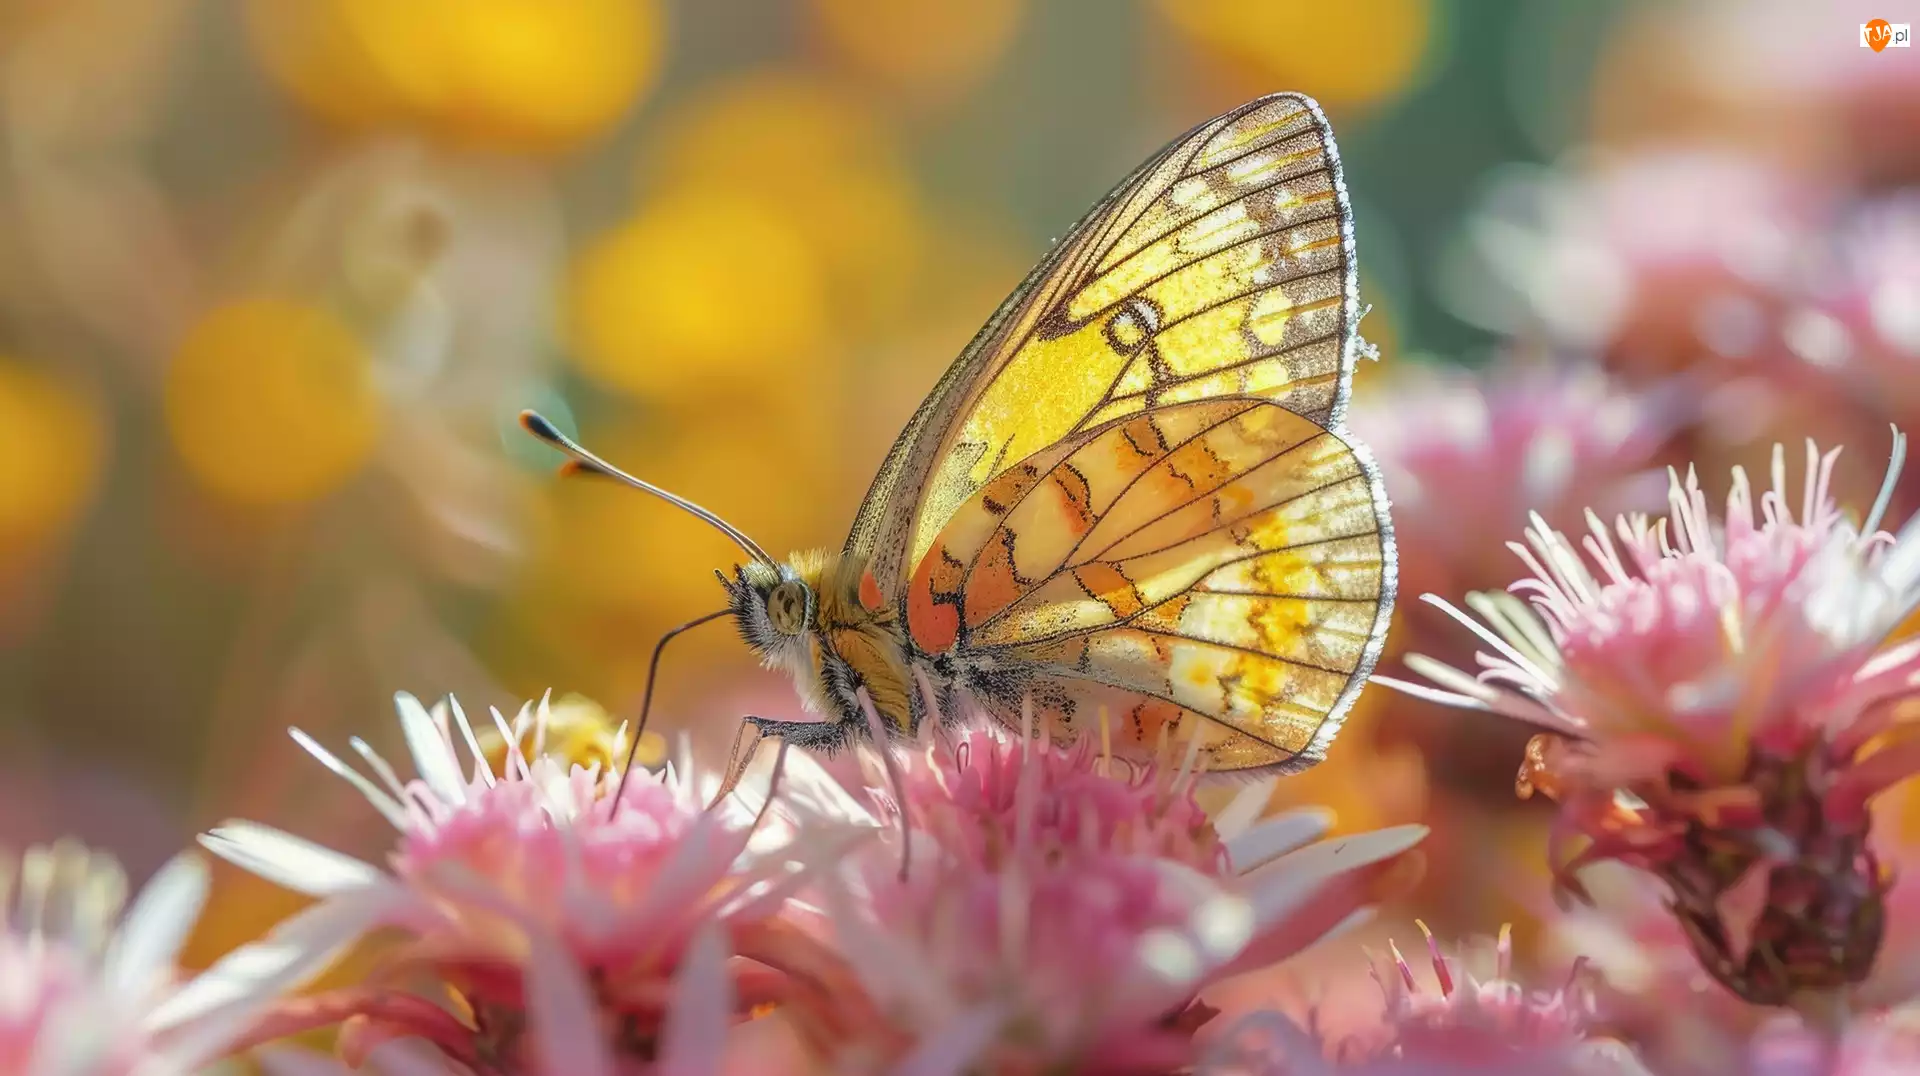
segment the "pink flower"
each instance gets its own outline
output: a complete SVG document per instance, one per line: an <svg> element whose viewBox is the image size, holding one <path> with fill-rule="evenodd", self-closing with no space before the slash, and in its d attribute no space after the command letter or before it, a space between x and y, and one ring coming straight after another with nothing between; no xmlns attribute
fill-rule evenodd
<svg viewBox="0 0 1920 1076"><path fill-rule="evenodd" d="M1799 259L1809 267L1805 278L1786 298L1787 307L1775 329L1782 339L1782 359L1761 372L1783 388L1779 407L1802 422L1851 429L1910 424L1920 409L1920 194L1906 191L1860 203L1820 230ZM1894 504L1906 510L1920 504L1920 494L1910 477ZM1811 379L1819 385L1819 393L1799 391Z"/></svg>
<svg viewBox="0 0 1920 1076"><path fill-rule="evenodd" d="M1703 969L1685 930L1669 910L1664 886L1654 877L1614 863L1594 864L1583 872L1582 883L1593 902L1570 904L1546 914L1544 946L1548 960L1585 959L1598 975L1598 1000L1607 1025L1635 1043L1652 1068L1666 1076L1711 1076L1737 1066L1756 1027L1772 1011L1751 1006L1720 985Z"/></svg>
<svg viewBox="0 0 1920 1076"><path fill-rule="evenodd" d="M31 849L18 860L0 863L0 1072L55 1076L185 1076L221 1056L246 1035L278 995L321 971L346 938L335 915L308 913L289 921L265 940L238 950L198 977L183 981L174 963L205 902L209 872L198 858L180 855L164 866L122 916L127 880L110 858L67 842Z"/></svg>
<svg viewBox="0 0 1920 1076"><path fill-rule="evenodd" d="M987 730L963 733L951 750L924 750L901 775L910 823L942 847L964 849L969 858L991 869L1024 847L1050 859L1084 849L1171 860L1210 875L1226 871L1228 854L1213 821L1194 799L1190 777L1161 765L1130 773L1123 761L1099 756L1097 743L1090 736L1065 749L1032 748Z"/></svg>
<svg viewBox="0 0 1920 1076"><path fill-rule="evenodd" d="M1737 138L1777 160L1863 185L1887 187L1911 183L1915 174L1915 134L1920 131L1920 75L1908 64L1869 64L1855 34L1874 14L1868 5L1844 9L1843 33L1833 33L1835 10L1812 7L1789 0L1694 0L1645 10L1640 32L1630 36L1651 53L1606 65L1618 71L1621 83L1595 91L1616 98L1634 93L1642 83L1658 95L1615 105L1625 135L1644 137L1654 109L1663 117L1657 137L1723 143ZM1661 67L1659 78L1644 78L1650 64ZM1716 47L1699 48L1710 35Z"/></svg>
<svg viewBox="0 0 1920 1076"><path fill-rule="evenodd" d="M1364 1050L1367 1054L1439 1061L1490 1062L1535 1053L1576 1049L1586 1037L1596 1011L1590 978L1578 962L1564 985L1554 990L1532 992L1513 980L1511 934L1505 927L1491 949L1490 966L1477 978L1461 958L1444 956L1432 934L1422 925L1434 980L1431 988L1423 987L1397 946L1391 947L1392 967L1374 970L1385 996L1387 1034L1384 1041Z"/></svg>
<svg viewBox="0 0 1920 1076"><path fill-rule="evenodd" d="M1384 680L1419 697L1516 716L1551 730L1531 745L1520 791L1543 791L1561 803L1558 839L1585 837L1589 847L1570 859L1553 850L1562 886L1578 894L1574 869L1610 857L1659 874L1673 892L1676 913L1709 973L1749 1000L1773 1005L1858 984L1872 966L1884 926L1883 874L1867 841L1869 798L1920 768L1920 725L1899 719L1897 704L1920 691L1920 643L1886 644L1887 635L1920 603L1920 525L1910 524L1897 539L1874 533L1887 497L1867 517L1865 537L1844 520L1826 492L1835 458L1809 448L1809 480L1796 518L1779 451L1757 523L1749 481L1736 469L1725 522L1717 528L1695 478L1672 481L1670 522L1623 517L1611 537L1596 519L1584 545L1597 570L1587 568L1564 536L1537 523L1516 551L1535 574L1512 587L1533 601L1478 595L1468 599L1486 625L1433 598L1490 646L1477 678L1416 654L1407 663L1445 690ZM1896 439L1896 472L1905 441Z"/></svg>
<svg viewBox="0 0 1920 1076"><path fill-rule="evenodd" d="M1643 152L1604 160L1590 169L1514 169L1501 176L1467 226L1456 269L1446 277L1449 305L1462 317L1501 331L1601 355L1611 368L1666 374L1702 363L1748 358L1765 343L1764 320L1777 310L1775 295L1792 280L1798 244L1822 221L1832 195L1758 159L1736 152L1684 149Z"/></svg>
<svg viewBox="0 0 1920 1076"><path fill-rule="evenodd" d="M1913 413L1920 405L1920 388L1913 377L1920 368L1920 193L1909 190L1857 206L1833 231L1832 273L1817 298L1842 325L1854 346L1847 349L1839 373L1871 411L1891 416Z"/></svg>
<svg viewBox="0 0 1920 1076"><path fill-rule="evenodd" d="M912 828L905 876L898 840L867 846L822 886L819 949L809 955L822 989L789 1014L836 1072L1158 1073L1191 1064L1194 1032L1212 1013L1195 995L1220 978L1280 960L1341 926L1357 921L1406 873L1397 863L1425 832L1414 826L1310 844L1325 832L1326 817L1303 811L1251 824L1270 790L1256 785L1208 825L1192 800L1191 771L1152 767L1127 775L1085 746L1063 751L1043 743L1010 744L981 731L952 748L930 747L912 756L900 777Z"/></svg>
<svg viewBox="0 0 1920 1076"><path fill-rule="evenodd" d="M228 822L202 838L207 848L263 876L328 902L354 898L364 906L363 929L397 928L406 938L379 973L361 986L283 1006L274 1031L345 1021L342 1047L351 1059L396 1036L423 1037L469 1068L507 1062L518 1071L536 1071L552 1041L524 1033L546 1013L597 1029L591 1037L624 1063L651 1055L664 1023L670 986L696 938L709 931L732 953L766 932L798 880L783 847L754 849L758 816L731 798L708 810L691 776L671 765L661 774L633 772L621 787L621 775L519 751L531 726L536 751L543 739L545 703L511 726L496 712L497 743L513 745L499 774L457 704L428 711L404 693L396 703L419 778L403 783L390 765L362 741L352 742L381 783L370 780L297 731L294 738L330 768L356 785L400 833L389 872L253 822ZM769 998L774 978L735 966L728 989L742 1011ZM409 978L438 982L455 1001L451 1012L403 988ZM577 1013L580 979L593 982L591 1017ZM467 747L467 777L456 744ZM844 831L821 836L847 844Z"/></svg>
<svg viewBox="0 0 1920 1076"><path fill-rule="evenodd" d="M1289 1073L1319 1070L1302 1063L1301 1056L1326 1058L1333 1071L1373 1070L1398 1064L1412 1071L1529 1071L1527 1065L1562 1066L1591 1063L1595 1072L1638 1071L1618 1068L1620 1057L1631 1057L1626 1046L1600 1036L1594 977L1583 961L1576 961L1562 983L1550 990L1529 989L1517 981L1512 967L1510 934L1504 929L1497 941L1482 940L1453 955L1444 954L1424 924L1416 921L1428 944L1430 974L1416 969L1390 940L1388 961L1372 960L1372 989L1364 994L1347 989L1357 977L1340 968L1322 969L1322 977L1306 982L1312 1001L1285 1007L1297 1016L1258 1010L1243 1016L1214 1042L1214 1061L1222 1071L1234 1071L1225 1063L1236 1058L1256 1072Z"/></svg>
<svg viewBox="0 0 1920 1076"><path fill-rule="evenodd" d="M1658 504L1663 481L1651 463L1680 418L1675 394L1635 392L1613 382L1597 367L1588 364L1529 362L1504 357L1481 369L1434 365L1409 368L1355 403L1348 422L1372 449L1393 491L1395 531L1402 539L1400 577L1403 589L1451 594L1498 585L1511 576L1510 561L1489 551L1486 533L1521 531L1535 512L1555 524L1576 522L1583 507L1597 503L1607 510L1638 509Z"/></svg>
<svg viewBox="0 0 1920 1076"><path fill-rule="evenodd" d="M1645 509L1660 503L1664 476L1650 464L1679 421L1680 398L1673 390L1633 391L1613 382L1594 364L1526 361L1506 356L1479 370L1437 365L1408 367L1357 400L1349 422L1373 450L1393 496L1401 592L1455 594L1502 585L1511 578L1511 558L1485 535L1519 533L1535 513L1557 526L1577 523L1584 505L1598 504L1605 510ZM1500 760L1521 746L1513 730L1491 724L1464 734L1442 709L1404 702L1385 711L1380 735L1417 742L1435 779L1470 797L1498 787ZM1397 610L1390 645L1398 652L1413 649L1459 663L1471 660L1472 648L1444 615L1431 607L1404 601ZM1456 860L1437 861L1436 900L1466 887L1445 876Z"/></svg>
<svg viewBox="0 0 1920 1076"><path fill-rule="evenodd" d="M1664 1076L1716 1076L1723 1073L1824 1073L1818 1064L1836 1063L1835 1072L1883 1070L1845 1067L1846 1058L1886 1060L1920 1042L1902 1015L1915 995L1915 913L1920 911L1920 880L1903 871L1884 898L1889 929L1871 976L1842 1000L1847 1011L1815 1010L1803 1019L1748 1005L1718 984L1702 969L1684 930L1671 914L1659 881L1615 864L1597 864L1582 877L1595 902L1566 908L1546 921L1552 952L1592 954L1591 963L1600 978L1599 1006L1605 1024L1633 1043L1652 1068Z"/></svg>
<svg viewBox="0 0 1920 1076"><path fill-rule="evenodd" d="M813 1072L797 1042L776 1017L737 1024L726 949L719 934L705 929L689 946L664 1001L666 1014L652 1061L625 1059L609 1048L599 1024L602 1015L590 981L557 950L543 950L529 969L527 1037L531 1047L513 1063L512 1076L807 1076ZM259 1050L258 1057L269 1076L468 1076L474 1070L419 1049L419 1040L403 1039L385 1043L351 1065L284 1044Z"/></svg>
<svg viewBox="0 0 1920 1076"><path fill-rule="evenodd" d="M1836 1029L1813 1028L1791 1018L1778 1021L1758 1032L1748 1047L1747 1054L1737 1071L1744 1076L1917 1076L1920 1072L1920 1030L1911 1014L1870 1018L1852 1022Z"/></svg>

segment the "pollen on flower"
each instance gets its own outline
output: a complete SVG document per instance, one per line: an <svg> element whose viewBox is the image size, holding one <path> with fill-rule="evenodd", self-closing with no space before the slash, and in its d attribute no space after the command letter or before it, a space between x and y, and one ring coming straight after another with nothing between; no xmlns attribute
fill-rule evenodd
<svg viewBox="0 0 1920 1076"><path fill-rule="evenodd" d="M612 773L626 762L629 741L625 724L616 720L603 706L581 694L566 694L549 702L544 720L538 723L538 743L534 742L536 722L520 719L505 728L489 725L474 730L483 760L494 774L508 772L509 741L524 757L548 756L574 766L596 768L602 773ZM633 764L651 769L663 764L667 755L666 741L658 732L646 731L633 752Z"/></svg>

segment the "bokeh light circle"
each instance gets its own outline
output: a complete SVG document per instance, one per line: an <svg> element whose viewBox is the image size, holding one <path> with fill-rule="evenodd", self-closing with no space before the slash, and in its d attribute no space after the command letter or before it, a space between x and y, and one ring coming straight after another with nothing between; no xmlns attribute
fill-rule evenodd
<svg viewBox="0 0 1920 1076"><path fill-rule="evenodd" d="M251 0L246 9L250 41L264 69L304 106L328 120L354 126L410 126L455 141L533 152L563 150L604 133L625 115L656 78L661 61L663 16L655 0L266 0Z"/></svg>
<svg viewBox="0 0 1920 1076"><path fill-rule="evenodd" d="M203 485L222 498L254 506L306 502L328 493L355 474L371 456L379 437L381 404L368 351L348 327L321 307L278 298L251 298L214 308L186 334L167 373L164 402L167 427L184 464Z"/></svg>
<svg viewBox="0 0 1920 1076"><path fill-rule="evenodd" d="M821 265L791 217L758 198L736 192L688 188L668 193L642 207L635 217L586 246L576 263L569 297L574 357L584 372L612 388L635 394L671 393L693 386L788 371L819 350L829 331Z"/></svg>
<svg viewBox="0 0 1920 1076"><path fill-rule="evenodd" d="M103 453L105 425L97 403L90 395L27 364L0 357L0 555L34 547L66 531L85 506L96 483Z"/></svg>

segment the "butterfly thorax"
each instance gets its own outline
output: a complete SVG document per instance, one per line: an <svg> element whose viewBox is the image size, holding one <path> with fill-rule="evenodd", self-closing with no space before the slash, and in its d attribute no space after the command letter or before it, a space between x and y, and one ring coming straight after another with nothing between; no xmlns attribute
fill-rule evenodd
<svg viewBox="0 0 1920 1076"><path fill-rule="evenodd" d="M732 580L722 577L739 633L767 667L785 670L793 677L805 706L837 723L853 724L864 734L869 722L858 697L863 688L892 736L914 732L920 707L913 704L908 649L895 609L877 597L863 558L844 553L815 550L797 553L781 564L754 562L738 567Z"/></svg>

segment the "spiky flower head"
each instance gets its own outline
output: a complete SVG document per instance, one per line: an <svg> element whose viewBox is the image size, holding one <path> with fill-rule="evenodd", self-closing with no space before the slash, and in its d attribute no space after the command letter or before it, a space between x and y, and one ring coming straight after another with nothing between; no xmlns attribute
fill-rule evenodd
<svg viewBox="0 0 1920 1076"><path fill-rule="evenodd" d="M1066 749L979 732L951 747L930 745L912 755L897 776L909 828L902 838L865 848L823 891L815 981L831 984L790 1013L835 1072L905 1071L917 1063L947 1071L1126 1073L1180 1070L1198 1056L1193 1034L1213 1013L1196 997L1212 981L1282 959L1366 913L1383 894L1407 880L1402 856L1425 832L1413 826L1324 842L1326 816L1304 811L1255 822L1270 790L1255 785L1211 823L1193 802L1190 766L1130 770L1084 746Z"/></svg>
<svg viewBox="0 0 1920 1076"><path fill-rule="evenodd" d="M371 779L296 730L295 738L322 763L354 784L399 833L386 870L249 821L224 823L202 839L210 850L269 879L329 902L357 901L362 931L396 927L403 938L377 973L360 986L283 1007L279 1028L345 1023L342 1048L353 1059L396 1035L426 1039L462 1065L507 1061L533 1072L545 1039L528 1035L534 1003L591 982L593 1038L617 1057L646 1060L658 1046L664 1016L662 1002L696 938L710 932L729 954L750 946L793 890L789 860L778 849L753 848L759 814L732 797L707 807L700 782L681 765L627 775L520 749L545 745L546 703L510 722L494 711L494 748L507 744L504 768L496 772L473 726L452 700L430 711L403 693L396 702L417 777L407 780L360 738L350 742L374 775ZM736 1005L750 1009L769 986L763 977L729 984ZM422 999L407 984L430 981L454 1001L451 1009Z"/></svg>
<svg viewBox="0 0 1920 1076"><path fill-rule="evenodd" d="M943 847L962 847L970 860L990 867L1025 850L1051 859L1080 850L1099 850L1179 862L1211 876L1228 870L1228 852L1213 820L1195 799L1191 772L1164 765L1134 766L1102 754L1091 736L1065 748L1034 747L984 729L961 734L950 748L922 751L901 775L907 816L915 829ZM1245 793L1249 803L1268 788L1264 783Z"/></svg>
<svg viewBox="0 0 1920 1076"><path fill-rule="evenodd" d="M182 977L174 963L206 900L210 874L200 858L182 854L165 865L126 908L127 879L112 858L67 841L0 860L0 1072L53 1076L187 1076L246 1039L279 993L296 987L325 967L346 937L331 916L307 914L290 921L268 938L239 950L198 977Z"/></svg>
<svg viewBox="0 0 1920 1076"><path fill-rule="evenodd" d="M1517 981L1513 972L1511 929L1504 926L1496 940L1468 954L1446 955L1424 923L1418 923L1426 944L1432 982L1425 985L1396 945L1390 945L1391 958L1385 967L1375 964L1374 975L1385 996L1385 1033L1379 1042L1362 1048L1366 1053L1430 1061L1489 1062L1553 1050L1573 1051L1581 1045L1596 1017L1593 982L1583 961L1577 961L1563 984L1551 990L1530 990Z"/></svg>
<svg viewBox="0 0 1920 1076"><path fill-rule="evenodd" d="M1434 598L1487 644L1477 677L1414 654L1407 663L1439 687L1384 681L1420 697L1517 716L1549 730L1531 744L1519 783L1521 793L1545 792L1561 805L1553 858L1564 890L1579 895L1574 869L1594 860L1614 858L1660 875L1672 891L1674 910L1707 970L1742 997L1768 1005L1841 990L1866 978L1880 946L1886 879L1868 840L1868 799L1920 767L1920 725L1904 719L1897 704L1916 693L1920 643L1887 644L1889 634L1920 602L1920 526L1909 524L1897 539L1876 531L1905 443L1896 434L1895 465L1863 529L1846 522L1828 492L1837 452L1822 456L1809 444L1807 482L1797 515L1789 497L1783 451L1775 452L1772 489L1755 501L1747 476L1736 468L1725 520L1713 519L1695 475L1673 479L1668 520L1622 517L1611 532L1594 517L1584 563L1566 536L1537 524L1515 550L1533 573L1510 589L1531 599L1478 595L1468 600L1479 621ZM1558 847L1576 835L1589 843L1577 856L1564 856Z"/></svg>

